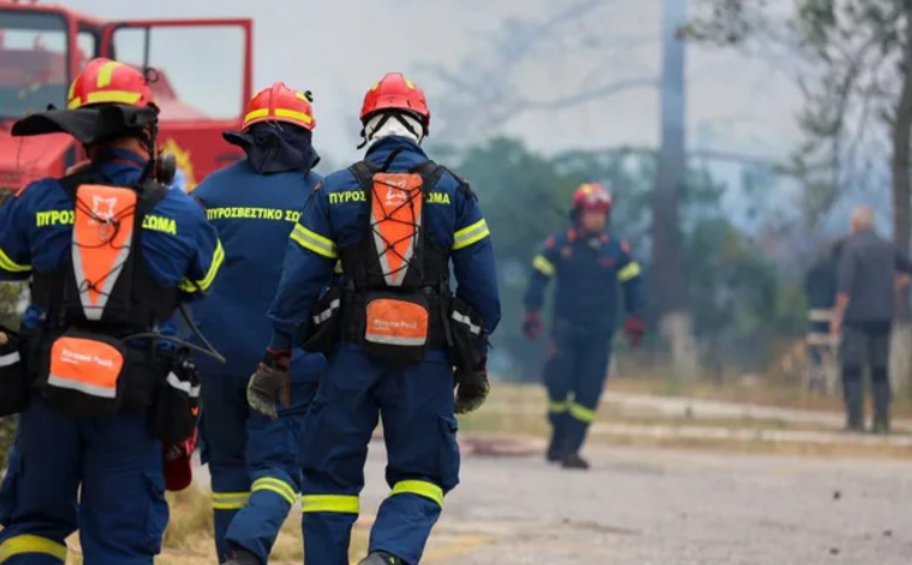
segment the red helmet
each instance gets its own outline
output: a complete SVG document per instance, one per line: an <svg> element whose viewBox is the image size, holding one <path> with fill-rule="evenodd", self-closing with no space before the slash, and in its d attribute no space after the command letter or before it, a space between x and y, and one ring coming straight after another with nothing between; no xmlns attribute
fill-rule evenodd
<svg viewBox="0 0 912 565"><path fill-rule="evenodd" d="M586 183L577 188L573 195L572 212L577 213L584 211L600 211L606 213L610 213L613 203L613 199L609 191L603 185L596 183Z"/></svg>
<svg viewBox="0 0 912 565"><path fill-rule="evenodd" d="M429 129L431 114L423 91L401 73L388 73L368 90L365 96L360 116L363 123L375 113L385 110L398 110L412 113L421 120L425 128L426 133Z"/></svg>
<svg viewBox="0 0 912 565"><path fill-rule="evenodd" d="M257 92L247 104L242 128L245 130L254 124L269 121L289 123L312 131L316 126L310 93L291 89L281 82L276 82L271 86Z"/></svg>
<svg viewBox="0 0 912 565"><path fill-rule="evenodd" d="M71 110L98 104L118 104L143 108L154 105L152 93L144 76L140 71L126 64L104 58L96 58L89 62L84 69L75 79L69 88L67 108Z"/></svg>

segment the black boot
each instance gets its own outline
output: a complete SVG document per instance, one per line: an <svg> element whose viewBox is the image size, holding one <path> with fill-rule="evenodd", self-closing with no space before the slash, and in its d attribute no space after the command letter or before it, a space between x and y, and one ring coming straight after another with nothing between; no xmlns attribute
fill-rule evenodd
<svg viewBox="0 0 912 565"><path fill-rule="evenodd" d="M887 434L890 430L890 409L891 395L890 384L888 380L872 382L872 391L874 410L874 417L872 431L877 434Z"/></svg>
<svg viewBox="0 0 912 565"><path fill-rule="evenodd" d="M560 462L565 452L564 443L564 438L559 426L554 426L552 432L551 439L546 454L546 460L549 462Z"/></svg>
<svg viewBox="0 0 912 565"><path fill-rule="evenodd" d="M261 562L257 556L244 549L238 548L233 548L229 555L227 561L225 561L223 565L261 565Z"/></svg>
<svg viewBox="0 0 912 565"><path fill-rule="evenodd" d="M566 469L581 470L588 470L590 467L590 463L581 457L578 452L572 452L564 455L561 461L562 465L562 468Z"/></svg>
<svg viewBox="0 0 912 565"><path fill-rule="evenodd" d="M388 553L381 551L375 551L377 552L372 552L365 558L360 561L358 565L404 565L403 561L397 557Z"/></svg>
<svg viewBox="0 0 912 565"><path fill-rule="evenodd" d="M845 380L843 384L844 394L844 399L846 410L846 431L859 432L864 431L864 391L861 379L853 379L851 380Z"/></svg>

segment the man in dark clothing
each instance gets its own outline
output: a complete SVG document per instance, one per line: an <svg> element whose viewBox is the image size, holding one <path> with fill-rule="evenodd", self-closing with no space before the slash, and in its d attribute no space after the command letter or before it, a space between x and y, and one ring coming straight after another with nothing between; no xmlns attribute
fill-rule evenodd
<svg viewBox="0 0 912 565"><path fill-rule="evenodd" d="M890 336L894 309L894 288L898 272L912 273L912 262L900 254L894 245L878 236L874 230L872 209L862 206L853 212L851 223L852 234L845 241L839 262L837 280L837 295L831 327L831 332L842 336L840 352L841 357L843 388L847 417L847 430L856 431L864 430L864 388L862 375L865 366L870 367L874 410L873 432L886 434L889 430L889 407L891 394L888 370Z"/></svg>

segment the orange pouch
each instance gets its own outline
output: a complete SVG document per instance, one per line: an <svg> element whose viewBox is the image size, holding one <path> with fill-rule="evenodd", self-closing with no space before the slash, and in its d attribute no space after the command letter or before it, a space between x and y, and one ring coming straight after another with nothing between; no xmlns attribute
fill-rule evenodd
<svg viewBox="0 0 912 565"><path fill-rule="evenodd" d="M395 362L412 363L421 360L429 338L430 314L427 302L420 294L399 296L389 293L373 293L368 295L365 307L365 322L364 345L367 351L376 357Z"/></svg>
<svg viewBox="0 0 912 565"><path fill-rule="evenodd" d="M107 336L71 331L53 340L49 352L46 379L42 391L43 398L50 406L63 415L77 417L104 417L116 414L120 405L122 380L126 363L125 347L119 340Z"/></svg>

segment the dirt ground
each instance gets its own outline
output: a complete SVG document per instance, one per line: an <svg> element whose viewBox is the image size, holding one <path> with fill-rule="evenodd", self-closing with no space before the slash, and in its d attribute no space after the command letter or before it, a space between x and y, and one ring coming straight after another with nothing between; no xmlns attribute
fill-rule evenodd
<svg viewBox="0 0 912 565"><path fill-rule="evenodd" d="M671 450L594 446L588 450L595 467L589 473L563 471L537 458L487 458L468 456L464 459L463 484L447 499L445 513L429 546L426 562L440 564L677 564L853 564L906 565L912 562L912 463L892 460L858 460L760 455L734 455ZM367 508L379 501L386 489L375 481L368 487ZM369 476L382 477L381 449L374 449Z"/></svg>

